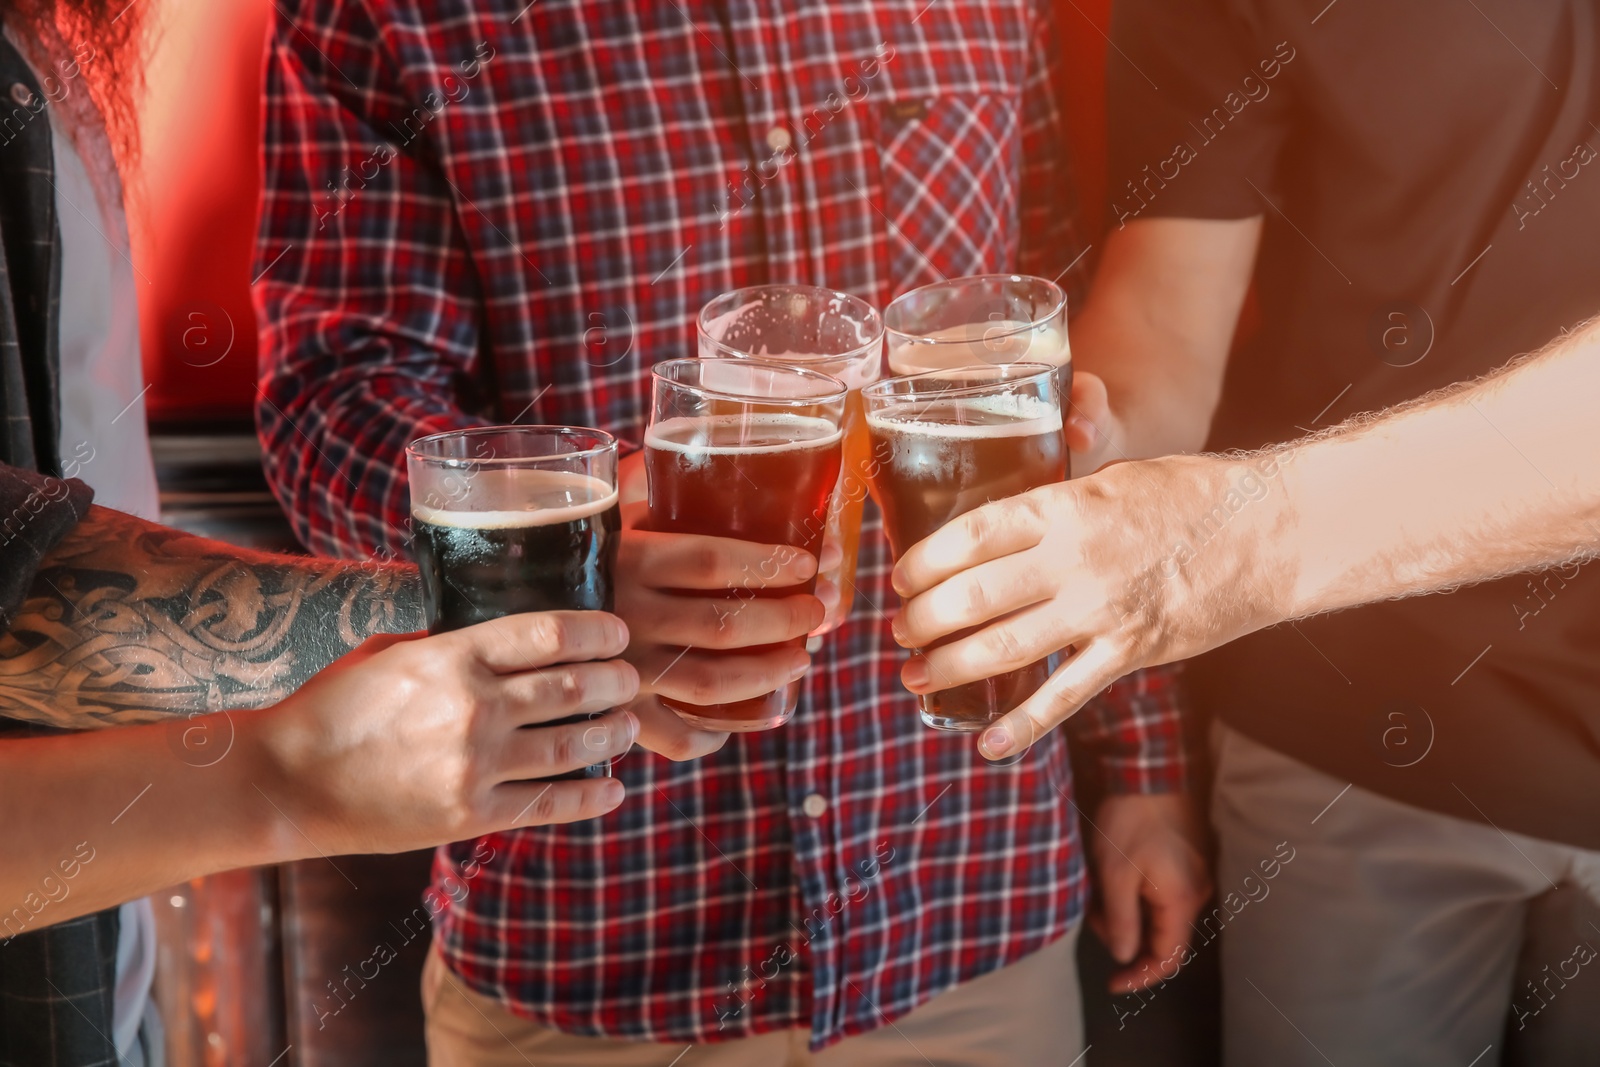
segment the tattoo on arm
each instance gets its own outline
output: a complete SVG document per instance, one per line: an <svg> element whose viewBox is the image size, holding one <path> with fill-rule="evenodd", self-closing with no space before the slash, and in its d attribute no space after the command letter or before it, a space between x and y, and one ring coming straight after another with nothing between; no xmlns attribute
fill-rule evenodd
<svg viewBox="0 0 1600 1067"><path fill-rule="evenodd" d="M98 507L45 560L12 630L0 637L0 715L48 726L77 729L142 722L199 712L265 706L285 698L315 673L374 634L410 632L424 627L419 584L414 566L373 561L354 563L262 553L236 548Z"/></svg>

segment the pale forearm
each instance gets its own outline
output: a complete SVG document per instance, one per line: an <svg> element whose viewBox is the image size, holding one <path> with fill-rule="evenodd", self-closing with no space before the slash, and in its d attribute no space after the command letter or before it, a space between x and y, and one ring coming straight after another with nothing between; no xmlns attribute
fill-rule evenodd
<svg viewBox="0 0 1600 1067"><path fill-rule="evenodd" d="M1136 221L1109 234L1089 300L1072 325L1074 368L1095 374L1105 382L1110 406L1109 418L1082 412L1110 438L1090 459L1095 463L1197 451L1203 447L1221 394L1224 371L1241 308L1247 293L1261 231L1261 219L1209 219L1155 218Z"/></svg>
<svg viewBox="0 0 1600 1067"><path fill-rule="evenodd" d="M0 811L5 811L6 829L0 852L0 939L114 905L188 879L227 869L290 860L316 854L276 807L291 806L262 737L274 709L234 716L214 715L180 724L128 727L94 733L7 741L0 745ZM178 728L208 732L213 749L202 758L186 748Z"/></svg>
<svg viewBox="0 0 1600 1067"><path fill-rule="evenodd" d="M97 508L44 561L27 600L8 633L0 635L0 716L66 729L144 722L173 715L271 704L292 692L319 670L375 633L413 631L424 626L415 568L397 564L355 564L254 552L202 539L107 509Z"/></svg>
<svg viewBox="0 0 1600 1067"><path fill-rule="evenodd" d="M1590 325L1494 377L1409 404L1377 419L1354 423L1288 450L1282 506L1291 509L1289 534L1277 542L1298 575L1283 606L1291 616L1307 615L1380 599L1421 593L1559 564L1600 550L1600 425L1594 410L1600 395L1600 328Z"/></svg>
<svg viewBox="0 0 1600 1067"><path fill-rule="evenodd" d="M1108 293L1092 298L1071 327L1075 369L1097 375L1104 381L1112 408L1110 419L1092 419L1108 442L1096 462L1151 458L1176 453L1197 451L1203 448L1220 391L1220 380L1198 383L1163 366L1159 357L1183 351L1190 339L1173 335L1160 321L1152 320L1143 299L1124 293Z"/></svg>

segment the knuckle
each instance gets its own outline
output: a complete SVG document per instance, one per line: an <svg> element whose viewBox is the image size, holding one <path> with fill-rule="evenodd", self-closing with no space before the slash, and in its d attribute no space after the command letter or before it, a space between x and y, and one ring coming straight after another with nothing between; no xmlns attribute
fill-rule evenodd
<svg viewBox="0 0 1600 1067"><path fill-rule="evenodd" d="M994 628L989 637L989 653L1007 663L1017 662L1026 657L1020 637L1011 626L1000 626Z"/></svg>
<svg viewBox="0 0 1600 1067"><path fill-rule="evenodd" d="M640 677L635 667L626 661L614 660L609 665L614 703L625 703L631 700L637 695L640 685Z"/></svg>
<svg viewBox="0 0 1600 1067"><path fill-rule="evenodd" d="M694 665L687 673L688 702L701 706L709 706L719 702L718 683L717 676L701 665Z"/></svg>
<svg viewBox="0 0 1600 1067"><path fill-rule="evenodd" d="M530 636L535 646L546 653L557 653L565 648L570 638L569 627L563 616L548 612L541 612L533 616L530 626Z"/></svg>
<svg viewBox="0 0 1600 1067"><path fill-rule="evenodd" d="M991 613L993 605L993 598L983 583L976 581L967 581L965 589L966 610L970 617L987 618Z"/></svg>
<svg viewBox="0 0 1600 1067"><path fill-rule="evenodd" d="M1039 708L1030 712L1027 718L1038 731L1047 731L1055 725L1065 721L1080 710L1086 701L1074 687L1063 687L1050 692Z"/></svg>
<svg viewBox="0 0 1600 1067"><path fill-rule="evenodd" d="M546 786L541 794L533 803L532 814L535 820L541 823L549 823L555 821L560 811L559 797L551 787Z"/></svg>
<svg viewBox="0 0 1600 1067"><path fill-rule="evenodd" d="M733 570L730 550L726 546L712 540L705 540L698 543L691 555L691 565L693 570L709 581L726 581Z"/></svg>
<svg viewBox="0 0 1600 1067"><path fill-rule="evenodd" d="M980 547L987 547L997 535L997 528L992 518L992 508L984 507L967 514L964 519L968 535L973 542Z"/></svg>
<svg viewBox="0 0 1600 1067"><path fill-rule="evenodd" d="M564 767L580 765L588 759L583 753L579 737L569 728L564 727L552 729L550 759L555 766Z"/></svg>
<svg viewBox="0 0 1600 1067"><path fill-rule="evenodd" d="M706 599L691 618L693 635L700 639L694 643L709 647L723 647L736 642L742 631L741 617L743 613L739 602L716 599Z"/></svg>
<svg viewBox="0 0 1600 1067"><path fill-rule="evenodd" d="M1031 530L1042 530L1049 523L1045 495L1037 492L1028 492L1014 499L1012 505L1015 512L1012 520Z"/></svg>
<svg viewBox="0 0 1600 1067"><path fill-rule="evenodd" d="M558 698L562 707L571 707L581 704L586 696L587 688L583 674L577 669L569 667L559 671L557 676Z"/></svg>

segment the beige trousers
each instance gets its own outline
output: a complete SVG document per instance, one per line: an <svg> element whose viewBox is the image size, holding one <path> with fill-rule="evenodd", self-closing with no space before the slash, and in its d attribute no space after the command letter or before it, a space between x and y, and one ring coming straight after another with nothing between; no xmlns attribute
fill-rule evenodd
<svg viewBox="0 0 1600 1067"><path fill-rule="evenodd" d="M1223 726L1213 735L1217 751L1213 814L1220 850L1216 878L1219 894L1234 893L1238 911L1202 915L1196 928L1208 940L1222 923L1224 1063L1232 1067L1556 1067L1600 1064L1600 854L1408 806L1325 774Z"/></svg>
<svg viewBox="0 0 1600 1067"><path fill-rule="evenodd" d="M893 1023L841 1041L818 1054L808 1052L808 1031L797 1029L712 1044L663 1044L574 1036L548 1029L511 1013L497 1001L470 990L444 964L435 949L428 953L422 984L430 1067L717 1067L1025 1067L1078 1064L1083 1050L1081 1002L1075 963L1076 931L1016 963L946 992Z"/></svg>

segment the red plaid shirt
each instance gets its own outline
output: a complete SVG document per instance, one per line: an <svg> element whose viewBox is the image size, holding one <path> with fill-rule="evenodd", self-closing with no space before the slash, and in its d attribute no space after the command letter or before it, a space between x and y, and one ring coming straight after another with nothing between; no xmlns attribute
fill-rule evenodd
<svg viewBox="0 0 1600 1067"><path fill-rule="evenodd" d="M404 444L422 434L489 421L596 425L638 443L647 418L651 363L693 352L696 309L723 290L772 281L803 281L849 290L877 303L942 276L1017 269L1055 277L1078 256L1049 71L1053 31L1046 1L882 0L811 4L522 0L282 0L267 67L265 194L257 262L263 365L258 413L269 477L307 544L345 557L405 548ZM819 1046L899 1017L933 995L1032 953L1080 920L1087 888L1063 734L1052 734L1015 767L989 767L968 738L927 730L898 682L886 540L870 507L863 541L858 612L818 652L799 711L786 728L732 739L720 753L679 766L638 751L617 766L630 799L606 819L501 835L441 850L436 868L439 946L460 978L521 1014L571 1033L663 1041L708 1041L800 1025ZM1120 682L1087 716L1114 790L1171 791L1184 779L1178 715L1166 675Z"/></svg>

